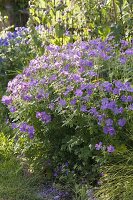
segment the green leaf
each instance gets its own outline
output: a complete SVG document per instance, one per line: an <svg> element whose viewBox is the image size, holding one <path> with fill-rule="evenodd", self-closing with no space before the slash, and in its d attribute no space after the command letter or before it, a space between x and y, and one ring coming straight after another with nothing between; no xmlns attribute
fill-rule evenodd
<svg viewBox="0 0 133 200"><path fill-rule="evenodd" d="M55 32L57 37L59 38L63 37L64 32L65 34L65 29L64 25L56 24L55 27Z"/></svg>

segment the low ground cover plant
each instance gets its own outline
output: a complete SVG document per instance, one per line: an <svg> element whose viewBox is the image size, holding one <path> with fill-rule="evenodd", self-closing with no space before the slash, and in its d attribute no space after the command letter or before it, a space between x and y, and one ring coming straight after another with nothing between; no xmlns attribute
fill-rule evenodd
<svg viewBox="0 0 133 200"><path fill-rule="evenodd" d="M121 49L119 50L118 45L111 45L112 37L104 41L98 39L87 42L78 42L60 47L59 46L51 45L45 48L45 54L31 61L29 66L24 69L22 73L18 75L11 81L9 81L7 89L7 95L2 97L2 101L8 108L10 112L10 119L12 128L14 131L15 151L24 155L30 160L33 170L37 169L49 179L63 182L71 184L78 182L86 183L89 179L89 183L96 185L99 175L99 167L112 157L123 149L130 149L132 129L133 111L133 95L132 78L131 74L127 74L126 70L132 72L132 68L131 63L133 51L132 46L125 41L121 41Z"/></svg>

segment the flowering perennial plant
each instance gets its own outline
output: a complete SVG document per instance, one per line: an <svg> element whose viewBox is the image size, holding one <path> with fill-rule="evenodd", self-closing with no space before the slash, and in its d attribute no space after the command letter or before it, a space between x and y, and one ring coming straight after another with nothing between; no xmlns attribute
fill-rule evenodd
<svg viewBox="0 0 133 200"><path fill-rule="evenodd" d="M23 44L27 42L28 45L28 38L24 37L25 35L26 37L30 30L28 29L30 28L20 27L16 27L14 32L7 32L7 33L6 37L0 38L0 46L7 46L11 45L11 43L15 42L16 44L17 45L21 43L22 44L23 42Z"/></svg>
<svg viewBox="0 0 133 200"><path fill-rule="evenodd" d="M26 66L28 66L30 61L38 55L42 55L44 50L45 49L41 47L42 36L44 32L42 28L40 32L39 27L35 27L33 32L30 28L22 27L16 27L13 33L8 31L3 34L0 34L0 92L1 96L5 93L7 85L9 80L13 79L18 73L22 72L23 68ZM0 105L1 109L0 119L1 123L1 130L5 130L5 125L3 124L6 119L4 119L8 116L7 111L3 106L4 105ZM30 99L31 97L25 95L23 98L28 101L29 97ZM10 111L13 112L15 108L11 108Z"/></svg>
<svg viewBox="0 0 133 200"><path fill-rule="evenodd" d="M16 71L18 72L17 70L22 70L25 66L29 65L29 61L38 55L39 55L39 52L42 56L41 49L40 41L42 38L43 29L40 33L40 29L39 31L38 27L35 27L35 31L33 31L29 28L23 27L16 27L14 31L15 32L6 32L5 35L0 37L0 64L1 82L3 87L6 87L4 86L8 84L6 83L16 75ZM40 47L39 49L38 44L39 42ZM38 50L37 52L37 48L38 46Z"/></svg>
<svg viewBox="0 0 133 200"><path fill-rule="evenodd" d="M12 126L20 138L27 138L27 135L33 139L33 143L37 142L41 144L43 149L44 144L49 147L49 152L52 148L51 156L55 158L59 150L73 153L74 157L78 157L83 162L87 162L88 158L100 153L105 152L106 154L115 152L117 149L117 141L126 145L128 138L125 136L130 133L133 127L131 123L133 119L133 90L132 83L125 81L123 77L119 80L115 80L113 76L110 78L108 69L104 68L104 67L110 65L111 70L113 60L120 62L121 53L116 51L108 39L104 42L98 39L87 42L77 42L60 47L53 45L48 46L45 50L45 54L31 61L29 67L25 68L22 73L18 75L11 81L9 81L7 89L7 96L3 96L2 101L9 108L11 118L13 122ZM132 48L128 49L121 54L128 60L132 58ZM101 68L100 64L105 65ZM124 136L124 140L120 139Z"/></svg>

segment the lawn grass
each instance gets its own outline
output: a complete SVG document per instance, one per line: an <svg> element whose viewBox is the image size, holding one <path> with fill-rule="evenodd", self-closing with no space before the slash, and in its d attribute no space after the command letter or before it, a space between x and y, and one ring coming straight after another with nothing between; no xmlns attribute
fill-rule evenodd
<svg viewBox="0 0 133 200"><path fill-rule="evenodd" d="M22 167L18 161L14 158L4 160L2 159L0 163L0 200L40 200L39 196L38 198L37 195L37 187L35 184L33 177L29 177L25 175L24 174L22 168Z"/></svg>

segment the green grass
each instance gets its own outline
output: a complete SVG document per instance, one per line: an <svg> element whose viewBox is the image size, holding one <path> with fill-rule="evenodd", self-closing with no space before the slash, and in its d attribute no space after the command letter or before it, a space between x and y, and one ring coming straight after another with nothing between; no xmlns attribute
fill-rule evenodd
<svg viewBox="0 0 133 200"><path fill-rule="evenodd" d="M36 177L34 176L28 176L25 172L25 170L22 164L22 162L14 156L13 150L14 140L6 136L2 133L0 133L0 200L40 200L38 196L37 198L37 183L35 183Z"/></svg>
<svg viewBox="0 0 133 200"><path fill-rule="evenodd" d="M122 159L118 160L118 162L103 167L104 176L101 179L102 183L99 189L96 193L97 196L99 200L132 200L133 198L133 151L130 152L129 152L125 155L123 155Z"/></svg>
<svg viewBox="0 0 133 200"><path fill-rule="evenodd" d="M24 174L21 166L19 162L14 158L11 158L7 160L1 160L0 167L0 200L39 200L39 197L37 197L37 187L35 186L33 177L28 177L25 175Z"/></svg>

